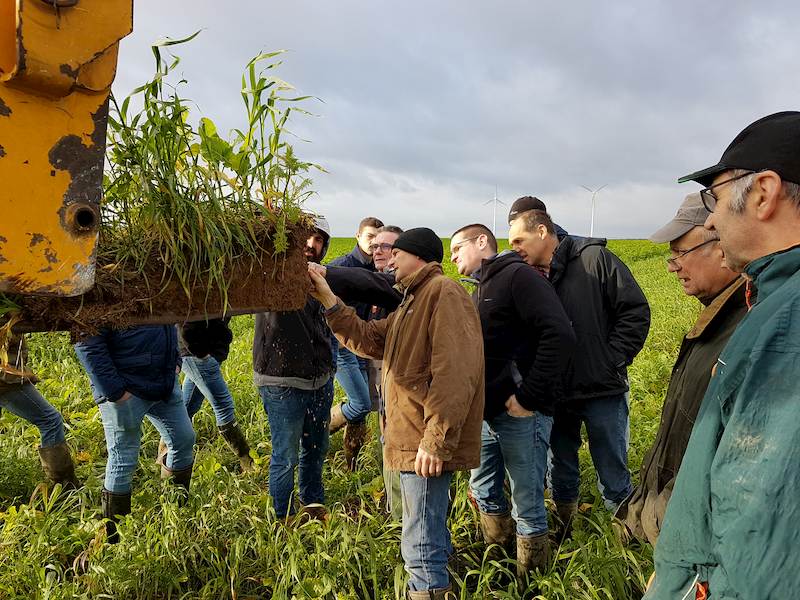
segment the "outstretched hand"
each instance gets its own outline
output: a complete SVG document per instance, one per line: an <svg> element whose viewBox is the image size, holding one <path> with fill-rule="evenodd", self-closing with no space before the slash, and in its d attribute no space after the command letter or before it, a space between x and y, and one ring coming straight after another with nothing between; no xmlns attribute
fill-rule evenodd
<svg viewBox="0 0 800 600"><path fill-rule="evenodd" d="M311 280L312 286L310 294L322 304L327 310L336 305L338 300L331 290L324 277L315 267L321 267L313 263L309 263L308 268L308 272Z"/></svg>

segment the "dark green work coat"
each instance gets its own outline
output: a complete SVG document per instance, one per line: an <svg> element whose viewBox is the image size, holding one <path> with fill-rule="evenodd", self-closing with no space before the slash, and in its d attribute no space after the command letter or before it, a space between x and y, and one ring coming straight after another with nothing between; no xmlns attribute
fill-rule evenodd
<svg viewBox="0 0 800 600"><path fill-rule="evenodd" d="M796 552L800 531L800 245L753 261L745 270L757 290L758 300L739 325L718 360L684 456L655 551L656 576L645 600L673 600L693 597L696 583L708 583L709 600L764 600L797 598L800 587L800 553Z"/></svg>

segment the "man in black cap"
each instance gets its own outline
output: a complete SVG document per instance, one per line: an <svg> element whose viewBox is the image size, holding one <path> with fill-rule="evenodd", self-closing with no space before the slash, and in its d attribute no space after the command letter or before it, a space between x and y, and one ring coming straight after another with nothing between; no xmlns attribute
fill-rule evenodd
<svg viewBox="0 0 800 600"><path fill-rule="evenodd" d="M650 237L652 242L670 244L670 256L667 260L667 269L677 277L687 295L697 298L705 306L694 326L683 339L664 402L659 429L654 442L642 464L639 484L632 494L620 507L616 515L635 536L655 546L666 509L699 407L709 382L712 368L738 323L746 313L744 280L724 265L722 252L715 232L707 230L703 226L709 214L703 205L699 192L688 195L674 218Z"/></svg>
<svg viewBox="0 0 800 600"><path fill-rule="evenodd" d="M409 598L433 600L451 597L447 561L452 550L447 523L449 485L454 471L474 468L480 464L480 436L484 402L484 360L480 321L476 310L463 287L442 273L443 248L441 240L430 228L416 228L404 232L395 240L391 260L403 297L399 307L385 319L364 322L335 296L321 274L312 266L309 271L314 287L312 294L325 306L328 323L340 342L359 356L383 359L382 387L387 415L385 431L384 463L388 468L400 471L403 506L401 551L409 576Z"/></svg>
<svg viewBox="0 0 800 600"><path fill-rule="evenodd" d="M527 211L534 210L547 211L546 205L539 199L533 196L525 196L518 198L512 205L508 217L508 222L510 226L516 218ZM554 223L555 232L558 239L561 240L568 235L567 231L557 224Z"/></svg>
<svg viewBox="0 0 800 600"><path fill-rule="evenodd" d="M561 536L568 536L571 519L577 511L580 484L579 449L582 443L582 425L586 427L590 451L606 507L613 512L632 491L631 479L627 464L629 433L629 416L627 368L644 345L650 326L650 312L646 298L627 266L607 248L605 239L568 236L559 241L549 215L541 210L528 210L514 220L509 233L509 241L512 247L529 265L543 269L547 274L573 326L577 340L573 364L564 395L565 401L556 407L551 434L551 490L561 524Z"/></svg>
<svg viewBox="0 0 800 600"><path fill-rule="evenodd" d="M719 235L727 266L745 274L749 310L717 360L678 475L655 553L656 574L645 598L651 600L697 597L724 598L795 598L800 587L800 555L794 550L800 534L800 471L800 421L797 416L800 405L800 163L800 112L782 112L760 119L743 130L727 148L718 164L680 179L699 181L704 204L711 213L704 226Z"/></svg>

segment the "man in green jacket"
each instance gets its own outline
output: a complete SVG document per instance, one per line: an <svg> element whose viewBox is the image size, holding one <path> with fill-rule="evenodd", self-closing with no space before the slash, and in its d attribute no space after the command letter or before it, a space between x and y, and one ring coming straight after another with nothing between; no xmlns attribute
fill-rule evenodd
<svg viewBox="0 0 800 600"><path fill-rule="evenodd" d="M800 558L795 549L800 532L800 417L800 196L800 112L782 112L762 118L746 128L730 144L717 165L681 178L706 186L701 193L706 208L712 213L704 226L718 233L727 265L747 277L750 309L717 360L673 491L655 553L656 574L645 596L645 600L708 599L783 599L796 597L800 584Z"/></svg>

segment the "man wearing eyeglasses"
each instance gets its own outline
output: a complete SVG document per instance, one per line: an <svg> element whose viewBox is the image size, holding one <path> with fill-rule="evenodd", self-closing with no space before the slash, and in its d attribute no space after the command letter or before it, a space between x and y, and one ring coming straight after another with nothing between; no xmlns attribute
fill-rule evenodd
<svg viewBox="0 0 800 600"><path fill-rule="evenodd" d="M680 179L704 184L703 202L711 212L704 226L718 234L727 265L734 271L742 271L747 280L747 301L750 308L716 362L673 491L655 553L656 574L645 598L649 600L671 600L675 598L795 598L800 587L800 556L795 550L800 531L800 418L800 197L800 111L769 115L748 126L729 145L718 164Z"/></svg>
<svg viewBox="0 0 800 600"><path fill-rule="evenodd" d="M544 498L544 484L553 412L563 396L565 377L575 344L575 334L557 294L545 276L528 266L515 251L498 252L497 241L491 230L479 223L459 228L451 237L451 259L460 274L476 285L472 298L479 313L483 336L486 388L481 438L481 464L471 472L470 491L480 514L480 525L485 543L508 547L515 543L518 578L535 569L546 570L550 560L547 513ZM511 504L503 491L507 474L510 482Z"/></svg>
<svg viewBox="0 0 800 600"><path fill-rule="evenodd" d="M329 428L331 434L345 427L344 440L345 459L349 469L355 471L357 456L368 434L366 418L371 410L372 404L369 389L368 361L358 357L342 346L337 346L336 351L336 380L343 389L347 397L347 402L335 405L331 410ZM352 267L374 271L372 244L378 229L385 224L375 217L366 217L360 221L356 237L356 245L350 253L332 260L330 265L341 267ZM361 319L367 319L370 308L369 304L355 302L351 304Z"/></svg>
<svg viewBox="0 0 800 600"><path fill-rule="evenodd" d="M400 471L403 502L401 551L409 577L409 599L443 600L452 596L447 564L452 547L447 524L449 486L454 471L475 468L480 462L480 433L484 402L484 369L481 327L477 311L463 288L444 274L442 269L443 249L441 239L429 228L413 228L397 237L392 252L392 262L402 297L401 305L385 319L364 322L335 296L323 276L312 266L309 271L313 287L310 293L325 306L328 323L341 342L360 355L384 359L383 384L388 417L383 455L386 466Z"/></svg>
<svg viewBox="0 0 800 600"><path fill-rule="evenodd" d="M663 518L700 404L709 382L712 368L735 328L746 313L744 280L724 265L716 232L707 230L703 226L709 214L703 205L699 192L688 195L673 219L651 236L650 240L657 243L669 243L671 256L666 260L668 270L677 277L687 295L697 298L705 306L694 326L683 339L664 402L659 429L654 442L642 464L639 484L632 494L619 508L616 515L636 538L656 544Z"/></svg>

